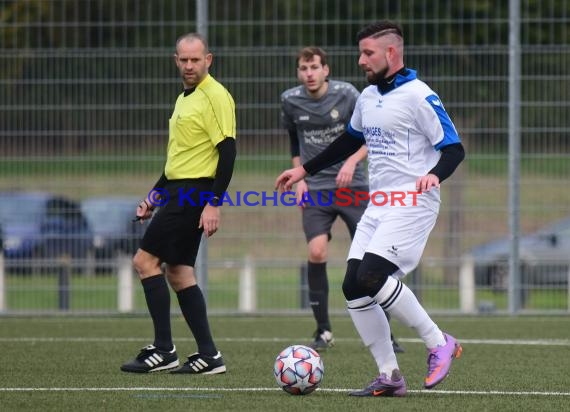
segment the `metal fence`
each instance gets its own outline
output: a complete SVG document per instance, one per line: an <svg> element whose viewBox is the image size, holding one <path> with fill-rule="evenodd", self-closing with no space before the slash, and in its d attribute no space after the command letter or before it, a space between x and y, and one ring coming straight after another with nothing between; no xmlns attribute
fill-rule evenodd
<svg viewBox="0 0 570 412"><path fill-rule="evenodd" d="M214 59L212 74L226 85L236 99L238 118L238 161L230 189L232 199L248 191L272 191L276 174L290 165L287 136L279 126L279 94L296 83L294 55L299 47L316 43L330 54L331 77L366 86L357 62L356 31L372 19L391 18L403 24L406 40L406 63L441 96L463 139L468 155L458 172L443 185L441 215L428 243L419 269L405 278L430 312L506 312L515 297L520 303L515 312L569 313L570 219L570 195L565 188L569 173L570 3L560 0L524 0L498 3L474 1L256 0L164 1L104 0L0 1L0 190L7 205L16 198L15 192L45 192L70 198L72 205L61 213L76 220L92 198L107 198L108 211L87 222L85 232L70 234L60 227L47 237L40 221L22 214L28 228L17 227L14 209L22 212L28 201L20 201L1 218L5 262L0 268L0 311L6 313L145 312L144 298L129 266L130 240L138 237L125 217L112 224L110 212L119 214L117 196L133 199L144 197L164 165L168 119L181 85L172 58L176 36L206 27ZM210 312L287 312L307 310L303 277L306 248L298 209L266 201L266 206L223 206L222 229L208 242L207 293ZM341 288L350 237L341 223L334 227L329 263L332 311L345 311ZM509 143L509 111L510 62L513 52L520 56L517 110L520 117L518 151ZM520 283L513 287L509 272L511 215L520 223ZM59 253L41 254L32 247L18 255L14 250L42 242L53 245L54 239L72 241L74 248L55 248ZM128 244L102 252L96 248L110 239ZM520 24L519 46L509 46L510 33ZM85 238L94 245L83 252L73 252ZM102 233L103 226L116 228L125 223L119 234ZM513 20L511 4L518 5L519 18ZM197 23L197 6L202 6L202 20ZM514 187L521 202L512 204Z"/></svg>

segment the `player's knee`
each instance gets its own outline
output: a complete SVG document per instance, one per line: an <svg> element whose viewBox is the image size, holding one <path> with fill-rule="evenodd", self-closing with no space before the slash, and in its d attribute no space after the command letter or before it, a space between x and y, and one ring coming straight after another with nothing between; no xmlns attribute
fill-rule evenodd
<svg viewBox="0 0 570 412"><path fill-rule="evenodd" d="M312 262L326 262L328 255L328 240L324 234L313 239L309 243L309 260Z"/></svg>
<svg viewBox="0 0 570 412"><path fill-rule="evenodd" d="M143 270L144 264L144 260L140 253L136 253L133 257L132 259L132 263L135 270L140 275Z"/></svg>
<svg viewBox="0 0 570 412"><path fill-rule="evenodd" d="M368 295L375 296L385 283L387 278L398 270L398 267L386 259L378 255L370 253L365 253L362 261L358 268L356 278L356 282L359 288L366 291Z"/></svg>
<svg viewBox="0 0 570 412"><path fill-rule="evenodd" d="M158 259L147 253L139 249L139 250L134 256L132 260L133 266L135 270L139 275L140 278L142 279L148 276L157 274L161 272L160 267L158 264Z"/></svg>
<svg viewBox="0 0 570 412"><path fill-rule="evenodd" d="M327 258L327 253L326 249L313 249L309 251L309 261L314 262L320 263L322 262L326 262Z"/></svg>
<svg viewBox="0 0 570 412"><path fill-rule="evenodd" d="M357 280L357 274L359 265L361 261L356 259L350 259L347 265L347 269L344 280L342 286L343 293L347 301L351 301L359 298L365 295L362 290L358 287Z"/></svg>

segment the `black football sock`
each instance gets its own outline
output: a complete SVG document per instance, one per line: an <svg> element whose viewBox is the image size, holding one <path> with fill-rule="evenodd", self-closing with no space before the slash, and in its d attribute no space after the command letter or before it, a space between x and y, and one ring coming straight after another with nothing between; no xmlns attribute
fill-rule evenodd
<svg viewBox="0 0 570 412"><path fill-rule="evenodd" d="M147 306L153 322L154 330L154 346L161 350L170 351L173 349L170 316L170 293L169 288L164 276L161 273L141 280L146 300Z"/></svg>
<svg viewBox="0 0 570 412"><path fill-rule="evenodd" d="M321 331L327 330L332 331L328 312L328 298L329 288L327 275L326 262L322 263L313 263L309 261L308 264L308 274L309 300L317 325L318 330Z"/></svg>
<svg viewBox="0 0 570 412"><path fill-rule="evenodd" d="M197 343L199 353L208 356L214 356L218 353L212 337L207 316L206 303L201 290L197 284L177 292L178 301L183 315Z"/></svg>

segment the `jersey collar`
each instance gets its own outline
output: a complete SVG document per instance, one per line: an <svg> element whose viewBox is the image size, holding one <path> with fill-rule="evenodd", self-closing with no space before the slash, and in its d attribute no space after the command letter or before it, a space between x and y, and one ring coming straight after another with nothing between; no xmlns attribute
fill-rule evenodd
<svg viewBox="0 0 570 412"><path fill-rule="evenodd" d="M196 87L194 87L190 88L184 89L184 97L185 97L191 94L195 91Z"/></svg>
<svg viewBox="0 0 570 412"><path fill-rule="evenodd" d="M377 84L378 89L381 94L385 94L406 83L417 78L417 74L415 70L404 67L393 75L385 79L380 80Z"/></svg>
<svg viewBox="0 0 570 412"><path fill-rule="evenodd" d="M184 97L185 97L193 93L197 88L201 88L205 85L211 81L211 75L208 73L202 80L199 84L192 88L186 89L184 89Z"/></svg>

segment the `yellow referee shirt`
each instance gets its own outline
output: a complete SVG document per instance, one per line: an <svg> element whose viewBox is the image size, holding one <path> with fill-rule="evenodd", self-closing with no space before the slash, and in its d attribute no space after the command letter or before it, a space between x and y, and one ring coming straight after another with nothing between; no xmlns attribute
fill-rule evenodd
<svg viewBox="0 0 570 412"><path fill-rule="evenodd" d="M168 180L210 177L214 178L218 160L218 152L215 146L228 137L236 138L236 128L235 105L233 98L224 86L208 74L190 95L184 96L184 92L178 96L173 113L169 121L169 140L167 150L167 160L165 168L165 174Z"/></svg>

